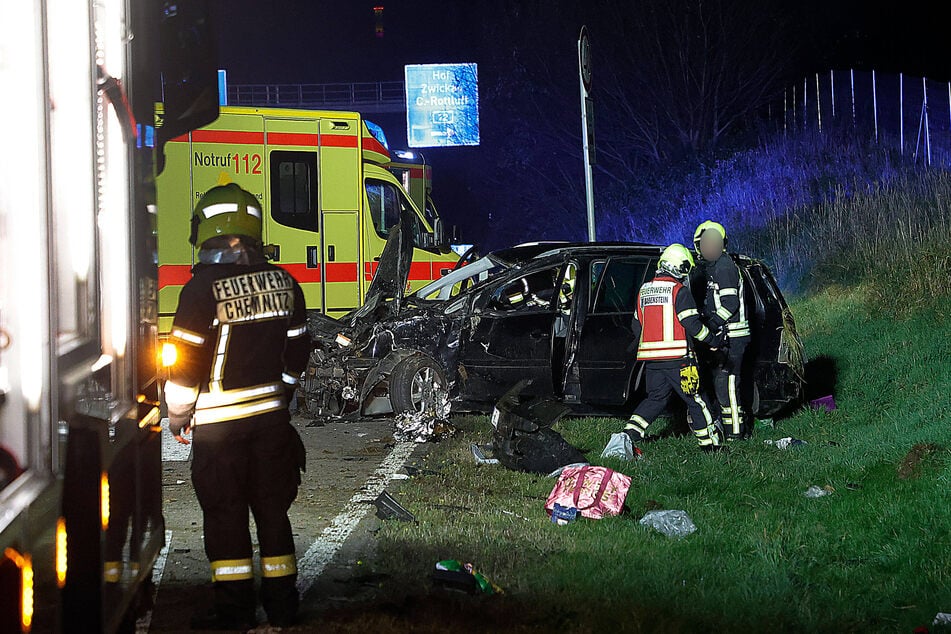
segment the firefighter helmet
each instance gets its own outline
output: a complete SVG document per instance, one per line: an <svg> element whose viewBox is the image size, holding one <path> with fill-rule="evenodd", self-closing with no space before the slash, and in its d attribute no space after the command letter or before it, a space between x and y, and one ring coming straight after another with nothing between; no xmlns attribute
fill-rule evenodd
<svg viewBox="0 0 951 634"><path fill-rule="evenodd" d="M677 279L683 279L695 264L693 256L687 248L681 244L676 243L667 247L663 252L658 262L657 268L658 272L665 273L670 275Z"/></svg>
<svg viewBox="0 0 951 634"><path fill-rule="evenodd" d="M195 246L200 246L207 240L216 236L231 235L245 236L260 241L262 237L262 220L261 205L255 196L234 183L217 186L207 191L197 203L192 218L192 228L189 241Z"/></svg>
<svg viewBox="0 0 951 634"><path fill-rule="evenodd" d="M712 230L719 234L723 240L724 250L726 249L727 239L725 228L719 223L709 220L707 220L699 225L696 230L694 236L694 246L697 253L700 253L700 241L703 233L707 230Z"/></svg>

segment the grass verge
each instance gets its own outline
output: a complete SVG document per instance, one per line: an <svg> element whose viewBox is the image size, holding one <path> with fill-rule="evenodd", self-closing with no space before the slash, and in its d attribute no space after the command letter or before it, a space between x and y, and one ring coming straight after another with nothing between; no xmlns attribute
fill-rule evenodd
<svg viewBox="0 0 951 634"><path fill-rule="evenodd" d="M627 512L620 517L559 527L548 522L542 505L554 481L493 466L475 466L467 444L490 440L488 420L480 416L456 419L461 433L431 450L425 467L433 472L415 477L400 488L399 499L418 517L418 524L385 522L378 534L378 551L370 566L382 579L375 602L329 613L326 622L340 631L569 631L573 632L824 631L908 631L951 609L951 424L951 320L921 313L898 322L866 311L865 292L832 288L794 307L810 354L828 356L837 366L836 412L801 411L734 448L728 456L701 454L687 436L646 444L646 458L636 463L605 462L633 477ZM494 597L471 597L437 591L428 579L435 561L449 558L469 561L505 591ZM621 426L620 420L590 419L563 420L559 430L595 463L610 433ZM636 523L645 510L655 506L686 510L699 529L684 540L671 540ZM781 452L761 441L791 435L808 441L805 446ZM802 494L812 484L834 488L831 496L811 500Z"/></svg>

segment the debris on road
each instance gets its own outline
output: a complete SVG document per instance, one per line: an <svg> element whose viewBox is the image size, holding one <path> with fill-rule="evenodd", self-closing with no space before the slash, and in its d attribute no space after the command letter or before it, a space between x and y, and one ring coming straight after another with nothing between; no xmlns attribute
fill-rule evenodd
<svg viewBox="0 0 951 634"><path fill-rule="evenodd" d="M792 437L785 437L777 440L764 440L764 444L774 446L781 450L785 450L791 447L799 447L808 444L806 441Z"/></svg>
<svg viewBox="0 0 951 634"><path fill-rule="evenodd" d="M457 560L444 560L436 563L432 579L438 585L447 589L456 590L473 594L480 593L490 595L502 593L502 589L492 583L482 574L474 569L471 563L464 564Z"/></svg>
<svg viewBox="0 0 951 634"><path fill-rule="evenodd" d="M495 407L491 420L494 428L493 441L494 454L505 468L541 474L547 474L568 464L585 462L585 458L579 449L570 444L557 432L551 429L552 425L571 410L565 405L547 398L525 396L521 394L532 382L526 379L518 382L501 397Z"/></svg>
<svg viewBox="0 0 951 634"><path fill-rule="evenodd" d="M499 464L500 461L496 458L487 458L482 447L475 443L470 443L470 450L477 464L482 465L492 465Z"/></svg>
<svg viewBox="0 0 951 634"><path fill-rule="evenodd" d="M638 522L642 525L651 528L671 538L682 538L695 532L697 528L685 511L681 510L654 510L646 513Z"/></svg>
<svg viewBox="0 0 951 634"><path fill-rule="evenodd" d="M380 520L396 519L400 521L409 521L416 522L416 517L404 507L397 502L388 492L383 491L372 503L377 507L376 515Z"/></svg>
<svg viewBox="0 0 951 634"><path fill-rule="evenodd" d="M394 438L400 442L409 441L419 443L441 440L450 436L455 432L455 428L448 422L448 393L446 393L445 414L427 412L404 412L396 416Z"/></svg>
<svg viewBox="0 0 951 634"><path fill-rule="evenodd" d="M828 485L821 487L815 485L811 485L804 493L805 497L810 498L817 498L825 496L830 495L834 492L834 488L832 486Z"/></svg>

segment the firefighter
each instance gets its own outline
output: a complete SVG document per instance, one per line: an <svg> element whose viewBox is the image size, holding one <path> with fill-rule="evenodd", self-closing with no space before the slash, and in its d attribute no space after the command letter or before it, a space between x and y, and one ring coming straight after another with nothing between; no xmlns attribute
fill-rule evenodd
<svg viewBox="0 0 951 634"><path fill-rule="evenodd" d="M702 323L694 300L688 288L684 284L695 262L689 250L681 244L673 244L665 249L659 260L655 277L641 286L637 296L634 328L640 330L637 360L645 362L645 377L647 396L636 408L624 430L635 444L644 439L648 427L665 409L672 392L686 403L691 427L703 451L715 451L721 449L722 434L719 423L700 390L698 369L692 343L694 339L715 347L719 342L713 333Z"/></svg>
<svg viewBox="0 0 951 634"><path fill-rule="evenodd" d="M744 298L744 281L738 267L726 252L727 236L722 224L707 220L698 226L694 235L695 250L701 259L700 278L705 282L706 291L702 309L702 315L707 326L712 330L723 335L723 345L715 351L713 356L714 386L728 440L749 438L750 432L744 419L745 411L743 404L743 358L750 341L750 330Z"/></svg>
<svg viewBox="0 0 951 634"><path fill-rule="evenodd" d="M252 548L248 516L249 507L256 523L261 565L261 602L272 626L292 625L298 608L296 556L288 510L296 496L304 463L304 446L289 417L288 404L309 355L304 299L300 286L287 272L265 261L261 247L262 226L261 205L253 195L233 183L212 188L200 199L194 211L190 242L200 248L192 278L182 289L170 336L176 354L165 387L170 429L179 443L192 444L192 479L203 514L204 542L214 588L214 609L191 619L193 628L230 629L256 626Z"/></svg>

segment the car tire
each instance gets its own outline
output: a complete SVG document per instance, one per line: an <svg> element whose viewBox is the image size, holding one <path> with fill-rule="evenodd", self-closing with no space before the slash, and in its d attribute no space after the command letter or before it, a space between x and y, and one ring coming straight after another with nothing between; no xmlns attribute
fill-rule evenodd
<svg viewBox="0 0 951 634"><path fill-rule="evenodd" d="M433 413L438 412L448 388L448 382L442 369L435 360L425 354L415 354L397 363L389 378L389 387L391 404L395 414L410 413Z"/></svg>

